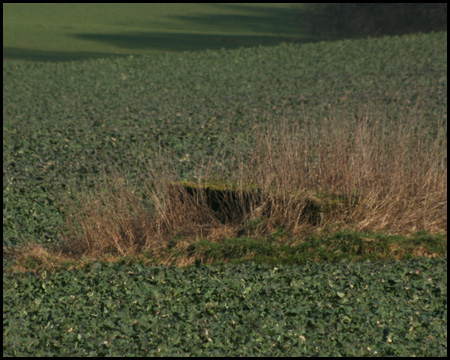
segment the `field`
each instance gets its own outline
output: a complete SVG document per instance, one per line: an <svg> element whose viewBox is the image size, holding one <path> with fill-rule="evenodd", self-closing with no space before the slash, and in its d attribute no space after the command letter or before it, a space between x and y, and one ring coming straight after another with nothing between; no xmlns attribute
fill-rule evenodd
<svg viewBox="0 0 450 360"><path fill-rule="evenodd" d="M37 356L108 356L113 355L136 356L239 356L284 356L338 356L343 354L356 356L445 355L447 334L446 317L446 279L440 275L447 272L447 260L440 259L378 264L369 263L313 264L302 266L273 266L249 264L244 265L170 269L162 267L147 268L137 265L117 264L105 266L98 263L83 271L59 272L40 277L30 276L11 279L4 285L4 310L8 315L4 322L4 353L8 355Z"/></svg>
<svg viewBox="0 0 450 360"><path fill-rule="evenodd" d="M106 8L101 4L3 4L4 33L3 56L7 59L19 59L45 61L65 61L69 60L143 54L158 54L173 52L228 48L237 48L242 46L275 45L285 41L310 40L298 32L293 16L293 4L273 4L211 4L111 4Z"/></svg>
<svg viewBox="0 0 450 360"><path fill-rule="evenodd" d="M5 4L4 9L3 121L3 339L5 356L127 356L212 355L446 356L447 344L447 31L354 39L338 39L296 28L291 4L250 6L142 5L153 17L148 25L142 8L113 6L101 17L99 4L84 18L83 4L72 5L72 16L61 14L54 23L55 5ZM36 21L19 27L17 20L33 6ZM229 22L247 23L252 17L254 26L229 28ZM271 12L276 19L264 27Z"/></svg>

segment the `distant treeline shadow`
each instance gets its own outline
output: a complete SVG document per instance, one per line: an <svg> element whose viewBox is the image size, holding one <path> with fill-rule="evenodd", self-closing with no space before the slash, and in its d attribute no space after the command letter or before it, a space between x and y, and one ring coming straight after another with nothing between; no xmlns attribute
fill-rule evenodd
<svg viewBox="0 0 450 360"><path fill-rule="evenodd" d="M299 14L303 29L315 36L325 39L358 38L370 36L397 35L420 32L447 31L447 3L322 3L304 5Z"/></svg>

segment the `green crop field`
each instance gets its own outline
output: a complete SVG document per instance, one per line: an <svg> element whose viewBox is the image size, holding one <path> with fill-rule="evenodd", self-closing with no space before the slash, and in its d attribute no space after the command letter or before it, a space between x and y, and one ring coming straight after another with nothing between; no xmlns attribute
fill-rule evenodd
<svg viewBox="0 0 450 360"><path fill-rule="evenodd" d="M307 36L299 33L293 14L293 4L131 4L50 4L11 4L3 4L3 59L15 59L55 61L135 54L157 54L173 52L228 48L249 47L261 45L274 45L285 41L308 40Z"/></svg>
<svg viewBox="0 0 450 360"><path fill-rule="evenodd" d="M446 319L446 280L440 275L447 272L447 261L442 260L412 261L379 265L371 263L313 264L300 267L256 265L226 266L172 269L121 264L105 266L93 264L92 269L10 279L4 286L4 313L9 314L4 321L4 354L27 356L198 356L343 356L406 356L445 355L447 334Z"/></svg>
<svg viewBox="0 0 450 360"><path fill-rule="evenodd" d="M441 7L414 5L395 27L390 21L408 5L361 5L225 4L4 4L3 90L3 356L447 356L447 34Z"/></svg>

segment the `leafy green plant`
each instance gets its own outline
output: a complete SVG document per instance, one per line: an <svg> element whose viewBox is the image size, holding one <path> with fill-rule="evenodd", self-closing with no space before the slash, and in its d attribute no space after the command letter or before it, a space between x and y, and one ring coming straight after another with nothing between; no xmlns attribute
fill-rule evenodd
<svg viewBox="0 0 450 360"><path fill-rule="evenodd" d="M321 355L326 356L414 356L442 356L446 354L447 322L447 260L442 258L404 261L317 263L306 263L299 266L255 264L186 267L182 268L146 267L137 263L93 264L89 269L55 272L41 275L17 274L4 276L3 307L4 316L3 339L3 356L41 355L46 356L88 355L93 356L107 355L162 356L170 355L297 356Z"/></svg>

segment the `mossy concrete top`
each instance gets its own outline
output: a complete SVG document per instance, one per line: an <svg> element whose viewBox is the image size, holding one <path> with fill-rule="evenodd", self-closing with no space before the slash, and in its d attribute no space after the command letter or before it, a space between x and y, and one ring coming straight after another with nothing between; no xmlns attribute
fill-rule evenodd
<svg viewBox="0 0 450 360"><path fill-rule="evenodd" d="M307 199L314 202L318 205L328 207L347 206L358 201L358 196L356 195L349 197L345 195L329 193L322 191L315 191L307 189L299 189L295 191L288 189L284 194L293 199L299 201ZM202 189L207 189L220 192L229 191L233 192L238 191L262 194L272 195L275 197L279 197L275 190L271 191L270 188L262 190L255 184L246 184L245 188L236 183L218 180L208 181L205 180L197 182L193 181L184 180L179 182L174 182L173 185L180 185L185 188Z"/></svg>

